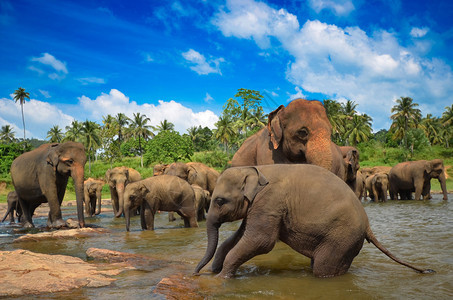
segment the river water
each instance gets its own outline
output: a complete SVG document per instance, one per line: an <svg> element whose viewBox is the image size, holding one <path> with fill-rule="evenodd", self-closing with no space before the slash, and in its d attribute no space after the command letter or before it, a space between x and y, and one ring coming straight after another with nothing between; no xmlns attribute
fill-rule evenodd
<svg viewBox="0 0 453 300"><path fill-rule="evenodd" d="M203 276L195 277L191 275L195 267L204 254L207 242L205 222L200 222L200 228L183 228L183 221L168 222L166 212L156 216L155 231L141 231L139 216L132 219L130 232L126 232L124 219L114 219L112 213L103 213L96 217L86 219L87 223L109 229L111 233L82 239L11 243L19 235L13 234L10 226L0 224L0 250L26 249L35 252L76 256L86 260L86 250L92 247L145 255L156 259L156 265L121 273L111 286L100 288L83 288L67 292L20 298L25 299L109 299L113 298L142 299L166 299L162 295L153 293L157 284L162 278L178 274L194 282L199 286L197 293L208 299L430 299L453 299L453 195L449 194L449 201L442 201L442 195L434 195L430 201L389 201L385 203L363 202L370 221L371 227L380 242L396 256L417 266L436 270L435 274L422 275L392 261L371 244L365 243L346 275L325 279L315 278L312 273L309 259L297 253L281 242L268 254L256 257L241 266L235 278L222 281L209 273L209 263L202 271ZM239 227L240 221L221 225L220 242L231 234ZM63 207L63 214L73 214L76 220L74 207ZM38 218L34 220L36 226L44 226L47 218Z"/></svg>

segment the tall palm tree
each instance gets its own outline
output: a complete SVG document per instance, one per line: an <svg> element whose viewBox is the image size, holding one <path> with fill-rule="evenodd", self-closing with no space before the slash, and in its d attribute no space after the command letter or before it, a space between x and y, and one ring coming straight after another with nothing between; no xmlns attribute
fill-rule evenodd
<svg viewBox="0 0 453 300"><path fill-rule="evenodd" d="M132 122L129 130L128 134L135 137L136 139L138 136L139 144L139 148L141 159L141 166L143 169L143 154L141 142L141 139L147 140L149 137L153 137L154 133L150 130L151 126L146 124L151 120L145 115L143 115L138 112L133 114Z"/></svg>
<svg viewBox="0 0 453 300"><path fill-rule="evenodd" d="M347 130L345 134L346 141L354 146L355 146L360 142L364 142L368 141L368 140L371 135L371 124L370 117L366 115L353 115L351 122L348 123Z"/></svg>
<svg viewBox="0 0 453 300"><path fill-rule="evenodd" d="M160 132L168 130L174 130L174 124L170 122L168 122L165 118L164 120L160 122L160 123L156 128L157 131Z"/></svg>
<svg viewBox="0 0 453 300"><path fill-rule="evenodd" d="M341 104L341 110L344 115L348 117L348 119L352 119L353 116L357 114L357 111L355 110L358 105L354 101L348 100L347 101L347 102L343 104Z"/></svg>
<svg viewBox="0 0 453 300"><path fill-rule="evenodd" d="M441 124L439 118L431 116L433 115L431 114L426 114L428 115L424 118L423 118L420 124L420 127L424 132L429 141L432 145L441 143L441 136L439 135Z"/></svg>
<svg viewBox="0 0 453 300"><path fill-rule="evenodd" d="M404 124L404 145L407 149L407 139L406 134L408 130L410 125L416 128L421 118L421 113L420 109L416 108L418 104L413 102L413 99L409 97L399 97L401 98L396 100L396 105L392 107L391 112L392 112L391 119L393 120L402 119Z"/></svg>
<svg viewBox="0 0 453 300"><path fill-rule="evenodd" d="M115 123L117 127L118 133L118 139L120 143L121 143L123 136L123 129L130 123L130 119L123 113L118 113L115 118Z"/></svg>
<svg viewBox="0 0 453 300"><path fill-rule="evenodd" d="M26 136L25 132L25 128L24 113L23 106L25 103L25 98L30 99L29 93L25 91L25 89L21 87L19 87L14 93L14 98L15 102L19 101L21 106L22 119L23 123L24 137L24 143L25 141ZM24 144L24 150L25 148L25 142Z"/></svg>
<svg viewBox="0 0 453 300"><path fill-rule="evenodd" d="M65 127L66 132L63 141L68 141L81 142L83 139L83 124L77 120L73 120L70 125Z"/></svg>
<svg viewBox="0 0 453 300"><path fill-rule="evenodd" d="M341 141L341 137L345 130L344 129L344 121L341 104L334 100L326 99L322 101L326 112L326 114L331 124L332 128L332 134L334 142L339 142Z"/></svg>
<svg viewBox="0 0 453 300"><path fill-rule="evenodd" d="M49 142L54 143L60 143L62 140L64 136L61 129L60 129L58 125L54 125L47 133L47 137L45 137L50 139Z"/></svg>
<svg viewBox="0 0 453 300"><path fill-rule="evenodd" d="M187 131L189 136L193 143L197 139L200 133L199 130L200 132L201 127L193 126L187 129Z"/></svg>
<svg viewBox="0 0 453 300"><path fill-rule="evenodd" d="M225 153L226 152L228 148L228 144L235 136L235 131L232 124L231 119L227 116L221 116L218 122L214 125L218 128L215 131L215 138L224 144L225 149Z"/></svg>
<svg viewBox="0 0 453 300"><path fill-rule="evenodd" d="M450 106L445 107L445 110L442 115L441 119L444 126L452 126L453 124L453 104Z"/></svg>
<svg viewBox="0 0 453 300"><path fill-rule="evenodd" d="M115 118L109 114L107 116L103 116L103 118L102 122L105 128L108 129L112 128L113 127L115 122Z"/></svg>
<svg viewBox="0 0 453 300"><path fill-rule="evenodd" d="M11 126L9 125L5 125L1 127L0 137L0 141L3 143L7 143L7 144L11 143L15 141L15 134Z"/></svg>
<svg viewBox="0 0 453 300"><path fill-rule="evenodd" d="M89 163L89 171L91 174L91 156L95 154L97 148L101 145L101 141L99 135L100 126L96 123L95 122L86 120L82 125L83 141L83 143L88 153Z"/></svg>

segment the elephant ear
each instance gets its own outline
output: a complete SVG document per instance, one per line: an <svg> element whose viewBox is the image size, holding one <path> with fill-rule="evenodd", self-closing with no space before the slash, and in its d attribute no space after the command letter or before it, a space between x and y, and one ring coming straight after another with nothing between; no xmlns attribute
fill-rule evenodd
<svg viewBox="0 0 453 300"><path fill-rule="evenodd" d="M347 168L346 172L347 172L346 176L347 180L355 180L357 171L360 167L359 162L359 154L358 150L354 149L350 150L349 150L344 159Z"/></svg>
<svg viewBox="0 0 453 300"><path fill-rule="evenodd" d="M427 162L424 167L424 171L428 174L430 174L432 172L433 168L433 166L431 162Z"/></svg>
<svg viewBox="0 0 453 300"><path fill-rule="evenodd" d="M197 181L196 180L198 173L196 169L194 167L190 166L191 167L187 167L187 180L189 183L193 183Z"/></svg>
<svg viewBox="0 0 453 300"><path fill-rule="evenodd" d="M108 169L105 175L105 178L106 182L109 182L111 173L112 170L110 169Z"/></svg>
<svg viewBox="0 0 453 300"><path fill-rule="evenodd" d="M252 202L257 194L269 183L268 181L264 176L257 168L253 167L248 167L246 171L246 173L243 184L243 188L242 188L244 196L251 202Z"/></svg>
<svg viewBox="0 0 453 300"><path fill-rule="evenodd" d="M47 159L47 164L51 165L55 171L59 161L59 152L57 146L60 144L52 144L49 149Z"/></svg>
<svg viewBox="0 0 453 300"><path fill-rule="evenodd" d="M273 145L274 149L278 148L280 143L283 136L283 132L278 114L284 107L283 105L280 105L277 109L269 113L268 121L268 125L267 126L270 138Z"/></svg>

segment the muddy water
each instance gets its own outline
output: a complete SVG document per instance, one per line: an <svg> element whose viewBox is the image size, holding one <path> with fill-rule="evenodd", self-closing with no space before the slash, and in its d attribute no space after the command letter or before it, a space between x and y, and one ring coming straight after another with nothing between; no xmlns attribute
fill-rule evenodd
<svg viewBox="0 0 453 300"><path fill-rule="evenodd" d="M371 244L366 243L346 275L328 279L313 278L310 266L310 260L298 254L281 242L270 253L255 258L243 265L234 279L220 280L208 273L208 266L203 269L203 275L194 279L200 286L199 293L210 299L305 299L453 299L453 195L449 194L450 201L443 201L440 195L434 195L431 201L390 201L386 203L363 202L373 230L378 239L397 256L420 267L434 269L438 273L430 275L421 275L392 261ZM103 288L84 288L65 293L39 296L43 299L107 299L125 297L129 299L163 299L164 297L153 293L157 283L164 277L182 273L190 278L194 268L203 255L206 247L205 222L200 222L200 228L184 228L181 221L169 223L166 214L157 215L155 231L141 231L138 216L133 219L130 233L125 232L124 219L114 219L111 212L90 219L86 222L110 229L111 233L95 237L82 239L19 243L11 243L15 237L10 226L0 225L0 250L25 249L42 253L70 255L86 259L85 250L93 247L147 255L157 260L156 265L121 273L113 285ZM220 236L222 241L238 228L239 222L221 225ZM45 224L46 218L39 218L34 222L37 226ZM74 208L65 208L64 213L75 213Z"/></svg>

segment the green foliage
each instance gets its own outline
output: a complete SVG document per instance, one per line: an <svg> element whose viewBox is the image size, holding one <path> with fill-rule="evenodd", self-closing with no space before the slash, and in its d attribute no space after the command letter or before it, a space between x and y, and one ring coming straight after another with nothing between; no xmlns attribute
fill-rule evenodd
<svg viewBox="0 0 453 300"><path fill-rule="evenodd" d="M148 142L145 147L145 153L144 155L145 165L148 165L152 163L169 163L179 161L188 161L194 152L193 144L189 136L185 134L182 137L178 132L170 130L165 130L156 135L153 139Z"/></svg>
<svg viewBox="0 0 453 300"><path fill-rule="evenodd" d="M201 126L195 127L196 126L192 127L187 130L192 141L194 146L194 151L200 152L201 151L207 151L214 150L216 146L216 142L213 138L213 132L207 127L202 128Z"/></svg>
<svg viewBox="0 0 453 300"><path fill-rule="evenodd" d="M23 153L24 153L24 144L22 143L15 143L13 144L0 144L0 176L3 177L9 174L11 165L14 159ZM25 146L25 152L31 150L31 146L27 143Z"/></svg>
<svg viewBox="0 0 453 300"><path fill-rule="evenodd" d="M216 169L219 171L221 171L227 168L233 156L233 154L228 154L222 151L216 150L214 151L198 152L193 155L191 159L191 161L198 162L200 162L208 166Z"/></svg>
<svg viewBox="0 0 453 300"><path fill-rule="evenodd" d="M138 138L129 138L128 140L122 143L121 144L120 148L122 156L127 157L134 157L141 154L140 151L140 147Z"/></svg>

